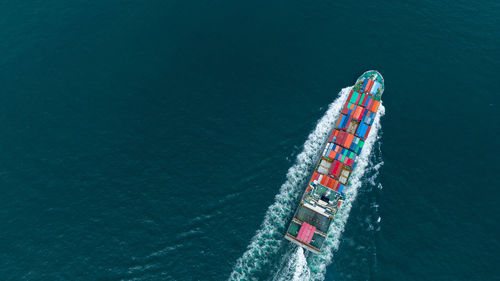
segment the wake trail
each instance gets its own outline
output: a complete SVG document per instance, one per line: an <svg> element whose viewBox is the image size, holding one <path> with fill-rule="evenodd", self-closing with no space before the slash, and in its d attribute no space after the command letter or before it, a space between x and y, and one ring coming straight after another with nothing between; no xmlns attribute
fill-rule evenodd
<svg viewBox="0 0 500 281"><path fill-rule="evenodd" d="M255 234L243 255L238 259L228 280L247 280L258 279L255 276L263 267L269 263L270 258L278 252L285 241L284 235L288 221L296 207L297 199L302 193L305 187L304 185L314 165L331 130L352 87L348 87L341 90L338 97L330 104L325 114L318 122L315 128L309 135L303 147L303 150L299 153L295 162L289 169L287 173L286 180L281 186L278 194L276 195L274 203L270 205L267 211L259 230ZM291 255L291 259L297 258L300 254L299 250ZM307 269L307 261L302 251L303 261ZM298 278L301 277L299 273Z"/></svg>

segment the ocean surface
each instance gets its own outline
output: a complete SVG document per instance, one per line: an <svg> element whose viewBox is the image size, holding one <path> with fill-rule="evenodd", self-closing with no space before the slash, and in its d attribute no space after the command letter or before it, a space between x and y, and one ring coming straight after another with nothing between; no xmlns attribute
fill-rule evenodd
<svg viewBox="0 0 500 281"><path fill-rule="evenodd" d="M13 1L0 3L0 129L0 280L344 280L500 280L499 142L500 126L500 2L492 0L464 1L261 1L196 0L102 1ZM351 85L366 70L377 69L385 78L383 105L341 211L330 232L324 254L313 256L281 239L323 142Z"/></svg>

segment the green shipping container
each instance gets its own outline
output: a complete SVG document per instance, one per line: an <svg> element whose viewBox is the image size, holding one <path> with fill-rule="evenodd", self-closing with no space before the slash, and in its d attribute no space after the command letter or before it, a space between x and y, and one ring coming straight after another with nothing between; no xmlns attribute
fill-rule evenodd
<svg viewBox="0 0 500 281"><path fill-rule="evenodd" d="M362 105L363 100L366 94L364 93L363 93L358 103L358 105Z"/></svg>
<svg viewBox="0 0 500 281"><path fill-rule="evenodd" d="M355 103L359 94L358 92L354 91L350 101L350 103Z"/></svg>

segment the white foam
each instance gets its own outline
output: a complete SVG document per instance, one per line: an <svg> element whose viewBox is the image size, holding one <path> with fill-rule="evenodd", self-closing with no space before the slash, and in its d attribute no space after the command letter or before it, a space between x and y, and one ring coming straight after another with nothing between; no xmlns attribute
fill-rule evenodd
<svg viewBox="0 0 500 281"><path fill-rule="evenodd" d="M318 122L315 129L310 133L305 143L302 151L298 156L293 166L289 168L287 175L287 179L276 196L274 202L268 209L260 228L252 239L245 252L237 261L229 278L231 280L250 280L256 278L251 276L260 270L264 265L268 263L270 257L278 251L284 242L284 235L287 224L292 214L296 207L296 200L301 195L304 190L304 185L310 172L313 167L323 145L331 130L352 87L342 89L335 101L330 104L328 109L325 114ZM298 253L295 253L291 259L296 259L302 257L297 257ZM304 257L305 268L307 268L307 264Z"/></svg>

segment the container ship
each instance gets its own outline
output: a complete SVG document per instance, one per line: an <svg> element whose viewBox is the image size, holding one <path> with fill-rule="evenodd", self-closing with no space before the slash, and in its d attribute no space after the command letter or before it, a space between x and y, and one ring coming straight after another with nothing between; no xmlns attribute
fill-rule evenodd
<svg viewBox="0 0 500 281"><path fill-rule="evenodd" d="M356 165L356 159L360 155L373 123L381 101L381 97L384 90L384 81L382 75L377 71L366 71L359 77L350 92L348 97L323 149L312 175L306 186L305 191L285 235L286 239L299 246L314 253L320 253L322 245L326 238L328 230L335 216L345 197L343 192L349 185L349 180Z"/></svg>

